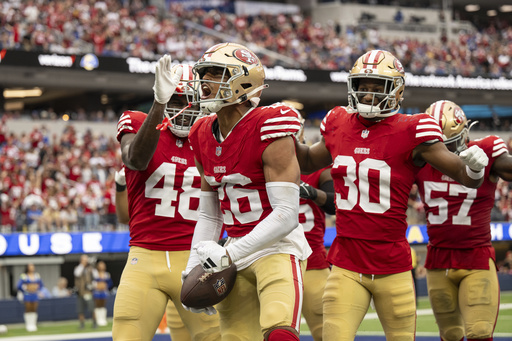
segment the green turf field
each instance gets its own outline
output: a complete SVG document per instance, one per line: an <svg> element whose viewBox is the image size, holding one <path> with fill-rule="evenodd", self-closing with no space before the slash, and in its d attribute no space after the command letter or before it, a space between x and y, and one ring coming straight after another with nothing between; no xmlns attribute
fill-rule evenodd
<svg viewBox="0 0 512 341"><path fill-rule="evenodd" d="M0 338L5 337L31 335L43 335L58 334L79 333L97 331L111 331L111 319L108 326L92 329L90 320L88 320L84 329L78 329L78 321L55 322L43 322L38 324L38 331L33 333L27 333L23 325L19 324L15 325L8 325L8 334L0 334ZM501 292L500 310L496 326L495 333L495 337L512 337L512 291ZM417 332L417 336L428 335L437 335L438 331L434 318L430 309L430 304L427 297L420 297L418 303ZM374 310L370 309L365 319L359 328L358 333L365 334L370 334L383 335L382 328ZM310 334L304 320L300 330L305 334Z"/></svg>

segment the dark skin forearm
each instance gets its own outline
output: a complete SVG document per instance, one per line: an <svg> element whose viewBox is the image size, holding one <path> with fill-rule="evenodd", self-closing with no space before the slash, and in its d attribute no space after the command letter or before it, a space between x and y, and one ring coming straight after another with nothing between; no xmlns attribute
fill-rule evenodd
<svg viewBox="0 0 512 341"><path fill-rule="evenodd" d="M156 149L160 136L160 130L156 130L156 126L162 122L166 105L154 101L153 105L150 110L139 131L135 134L125 134L122 138L121 143L122 159L124 164L130 169L140 171L146 169Z"/></svg>

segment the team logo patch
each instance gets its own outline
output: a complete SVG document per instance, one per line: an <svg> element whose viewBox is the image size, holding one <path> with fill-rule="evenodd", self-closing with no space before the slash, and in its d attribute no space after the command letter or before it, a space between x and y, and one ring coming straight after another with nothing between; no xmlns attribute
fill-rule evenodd
<svg viewBox="0 0 512 341"><path fill-rule="evenodd" d="M176 142L177 147L182 148L183 146L183 141L179 139L177 139Z"/></svg>
<svg viewBox="0 0 512 341"><path fill-rule="evenodd" d="M252 65L253 64L258 64L258 59L254 53L248 50L244 49L238 49L233 52L233 56L237 59L244 63Z"/></svg>
<svg viewBox="0 0 512 341"><path fill-rule="evenodd" d="M138 263L138 258L132 258L130 262L133 266L134 265Z"/></svg>
<svg viewBox="0 0 512 341"><path fill-rule="evenodd" d="M367 138L369 134L369 130L366 129L362 131L361 136L364 140L365 139Z"/></svg>
<svg viewBox="0 0 512 341"><path fill-rule="evenodd" d="M218 296L220 296L224 294L227 290L227 287L224 278L219 278L213 285L214 289L215 289Z"/></svg>
<svg viewBox="0 0 512 341"><path fill-rule="evenodd" d="M218 156L220 156L222 152L222 147L218 146L219 147L216 147L215 155Z"/></svg>
<svg viewBox="0 0 512 341"><path fill-rule="evenodd" d="M373 70L371 69L364 69L364 73L373 73Z"/></svg>

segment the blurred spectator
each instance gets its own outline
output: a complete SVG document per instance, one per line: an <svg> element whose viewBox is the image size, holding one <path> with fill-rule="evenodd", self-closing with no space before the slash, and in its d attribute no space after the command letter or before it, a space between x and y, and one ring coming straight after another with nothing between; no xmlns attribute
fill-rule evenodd
<svg viewBox="0 0 512 341"><path fill-rule="evenodd" d="M511 274L512 276L512 250L508 250L510 251L507 251L505 258L501 264L499 268L499 272L502 273Z"/></svg>
<svg viewBox="0 0 512 341"><path fill-rule="evenodd" d="M88 255L84 254L80 257L80 263L74 268L75 286L77 294L77 311L81 329L85 328L85 316L86 312L92 314L93 326L91 327L96 328L96 320L94 312L94 305L92 293L93 287L93 274L94 266L90 263L93 263L94 259L89 259Z"/></svg>
<svg viewBox="0 0 512 341"><path fill-rule="evenodd" d="M400 8L398 8L393 18L394 22L397 23L402 23L404 19L402 12Z"/></svg>
<svg viewBox="0 0 512 341"><path fill-rule="evenodd" d="M57 284L52 289L52 296L58 298L68 297L71 296L71 291L68 287L68 280L64 277L60 277L58 280Z"/></svg>

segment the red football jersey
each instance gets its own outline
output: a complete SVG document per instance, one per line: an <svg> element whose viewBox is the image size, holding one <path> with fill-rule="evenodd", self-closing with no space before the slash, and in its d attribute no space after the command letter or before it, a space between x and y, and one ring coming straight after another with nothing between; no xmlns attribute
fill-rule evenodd
<svg viewBox="0 0 512 341"><path fill-rule="evenodd" d="M196 221L198 217L198 210L200 187L200 178L188 140L175 137L170 130L166 129L160 133L160 138L155 152L146 170L142 171L135 171L125 167L130 219L130 246L137 246L152 250L165 250L170 251L189 250ZM120 142L123 133L136 133L140 128L147 115L141 112L131 111L125 111L118 122L117 138Z"/></svg>
<svg viewBox="0 0 512 341"><path fill-rule="evenodd" d="M277 139L295 134L300 129L300 123L294 110L279 103L271 106L258 107L251 110L238 122L222 143L217 142L212 132L217 131L212 126L217 124L217 118L215 114L202 118L195 122L189 134L189 138L197 160L203 166L205 178L213 189L218 191L225 229L229 237L241 237L250 232L258 223L269 215L272 211L266 191L262 160L261 156L268 145Z"/></svg>
<svg viewBox="0 0 512 341"><path fill-rule="evenodd" d="M299 221L303 226L306 238L313 252L308 258L307 266L307 270L314 269L323 269L329 267L324 242L324 238L326 226L325 217L325 213L313 200L301 199L300 198L299 217ZM325 169L325 168L308 175L301 175L301 180L316 188L319 188L319 179L321 174Z"/></svg>
<svg viewBox="0 0 512 341"><path fill-rule="evenodd" d="M429 269L441 268L476 269L488 269L488 262L489 258L495 259L495 254L491 244L490 224L491 220L491 210L494 204L496 184L488 178L494 161L501 155L508 152L505 142L497 136L488 136L482 139L470 142L469 146L476 145L483 149L489 159L489 165L485 168L484 183L477 189L465 187L427 164L417 175L417 182L420 194L425 206L429 239L428 251L425 266Z"/></svg>
<svg viewBox="0 0 512 341"><path fill-rule="evenodd" d="M367 274L389 274L402 272L412 269L410 249L405 233L407 228L406 213L408 198L418 168L414 166L412 156L413 149L420 144L428 141L441 140L441 129L435 120L426 114L408 115L396 114L379 122L373 123L355 114L348 114L344 107L336 107L327 114L321 125L321 132L325 139L325 143L333 159L332 174L336 195L336 221L337 235L329 252L328 260L335 265L349 270Z"/></svg>

